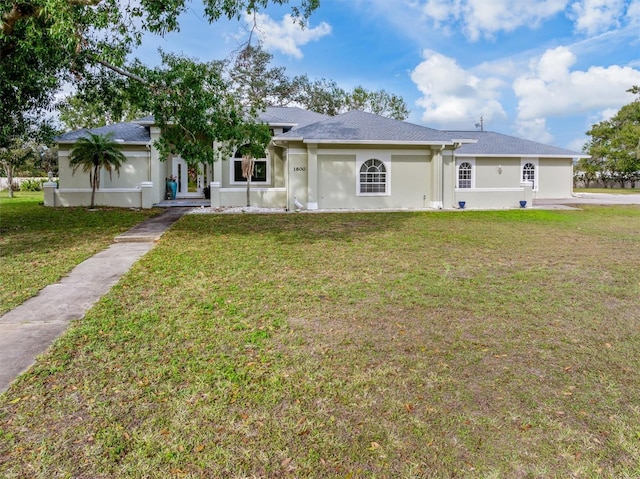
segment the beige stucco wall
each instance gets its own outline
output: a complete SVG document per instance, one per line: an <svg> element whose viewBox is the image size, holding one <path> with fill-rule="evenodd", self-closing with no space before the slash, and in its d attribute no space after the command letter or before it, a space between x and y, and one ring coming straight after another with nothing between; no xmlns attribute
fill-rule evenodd
<svg viewBox="0 0 640 479"><path fill-rule="evenodd" d="M308 156L305 148L300 146L295 148L290 148L288 152L288 190L289 188L288 209L295 210L294 200L295 196L301 204L307 205L308 201Z"/></svg>
<svg viewBox="0 0 640 479"><path fill-rule="evenodd" d="M100 175L100 188L96 191L95 202L97 206L132 207L149 207L161 199L160 187L164 193L164 184L157 186L150 179L157 175L162 166L153 161L153 151L147 145L133 144L124 144L121 149L128 160L121 166L119 174L113 171L111 175L102 168ZM91 187L89 183L89 174L78 168L74 174L69 164L69 154L73 144L59 144L59 182L57 188L49 187L45 196L45 206L89 206L91 199Z"/></svg>
<svg viewBox="0 0 640 479"><path fill-rule="evenodd" d="M431 165L428 151L421 152L415 151L356 149L332 150L328 148L318 150L318 208L323 209L386 209L409 208L422 209L428 207L430 197ZM358 163L368 158L376 158L389 164L390 186L389 194L377 196L359 196L357 189Z"/></svg>
<svg viewBox="0 0 640 479"><path fill-rule="evenodd" d="M143 145L123 146L122 151L127 159L120 169L120 174L113 171L111 176L103 168L101 172L100 183L101 189L120 188L134 188L139 187L142 182L149 181L150 177L150 151ZM89 174L84 172L80 167L73 175L72 170L69 164L69 151L72 145L65 144L59 146L59 185L61 189L70 188L89 188Z"/></svg>
<svg viewBox="0 0 640 479"><path fill-rule="evenodd" d="M520 201L525 201L527 206L531 206L533 197L531 187L521 187L517 188L508 188L492 189L488 188L482 189L458 189L455 193L455 200L452 207L458 208L460 200L465 202L465 209L492 209L515 208L520 207Z"/></svg>
<svg viewBox="0 0 640 479"><path fill-rule="evenodd" d="M573 159L567 159L539 158L539 189L535 196L537 198L546 198L551 199L571 197L573 192Z"/></svg>
<svg viewBox="0 0 640 479"><path fill-rule="evenodd" d="M477 158L475 161L476 177L475 188L489 188L493 189L512 188L520 187L521 163L520 158Z"/></svg>

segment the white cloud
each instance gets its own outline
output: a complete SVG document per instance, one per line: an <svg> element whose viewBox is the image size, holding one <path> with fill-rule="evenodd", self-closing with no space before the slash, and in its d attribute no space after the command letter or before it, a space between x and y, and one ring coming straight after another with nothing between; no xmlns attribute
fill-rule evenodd
<svg viewBox="0 0 640 479"><path fill-rule="evenodd" d="M620 19L625 16L625 4L624 0L583 0L575 2L571 6L571 12L569 16L575 23L575 27L578 32L583 32L589 35L593 35L607 31L620 26Z"/></svg>
<svg viewBox="0 0 640 479"><path fill-rule="evenodd" d="M515 80L513 84L514 92L519 99L517 123L521 134L530 138L539 135L545 118L584 114L595 111L605 112L618 109L632 100L632 96L625 91L633 85L640 84L640 71L627 66L612 65L608 67L594 66L585 71L571 70L576 61L575 54L565 46L548 50L538 59L532 60L529 71Z"/></svg>
<svg viewBox="0 0 640 479"><path fill-rule="evenodd" d="M640 0L632 0L629 5L627 9L626 19L630 25L640 26Z"/></svg>
<svg viewBox="0 0 640 479"><path fill-rule="evenodd" d="M368 9L376 9L379 13L408 32L427 27L428 22L446 34L459 29L472 41L477 41L483 38L492 39L500 32L510 33L520 28L537 28L557 15L563 15L573 21L575 30L591 36L627 25L640 25L640 0L493 0L489 2L485 0L397 0L393 2L386 0L367 0ZM364 6L363 0L353 0Z"/></svg>
<svg viewBox="0 0 640 479"><path fill-rule="evenodd" d="M589 138L585 135L585 136L580 137L573 140L569 142L566 146L567 149L577 152L582 152L584 145L588 142Z"/></svg>
<svg viewBox="0 0 640 479"><path fill-rule="evenodd" d="M631 95L625 91L633 85L640 83L640 71L627 66L612 65L608 67L592 66L587 71L569 70L576 62L576 56L566 47L558 47L547 51L537 60L532 61L530 71L516 79L513 86L516 95L520 98L519 107L519 117L526 120L553 115L563 115L583 113L597 109L618 108L631 101Z"/></svg>
<svg viewBox="0 0 640 479"><path fill-rule="evenodd" d="M554 139L553 135L548 130L545 118L536 118L534 119L518 121L515 127L518 136L535 141L549 144L553 143Z"/></svg>
<svg viewBox="0 0 640 479"><path fill-rule="evenodd" d="M483 37L491 38L499 31L510 32L522 26L535 27L544 21L563 11L567 5L567 0L524 1L520 0L493 0L489 3L485 0L457 0L453 1L441 0L426 0L422 5L422 13L440 27L444 24L447 31L450 27L451 22L460 22L465 33L471 40L476 41Z"/></svg>
<svg viewBox="0 0 640 479"><path fill-rule="evenodd" d="M300 47L308 43L319 39L331 33L331 26L325 22L320 23L317 27L312 28L307 24L304 29L299 25L298 21L289 14L285 14L281 22L277 22L267 15L258 12L255 16L249 15L245 16L245 20L248 25L253 25L255 20L256 27L255 31L262 42L264 49L270 51L276 50L299 59L304 57Z"/></svg>
<svg viewBox="0 0 640 479"><path fill-rule="evenodd" d="M435 124L444 128L452 128L471 129L476 121L483 115L485 121L501 119L507 117L499 99L500 89L506 85L498 78L489 76L482 78L462 68L453 59L426 49L423 55L424 60L411 72L411 78L423 96L416 103L423 108L422 121L431 125Z"/></svg>

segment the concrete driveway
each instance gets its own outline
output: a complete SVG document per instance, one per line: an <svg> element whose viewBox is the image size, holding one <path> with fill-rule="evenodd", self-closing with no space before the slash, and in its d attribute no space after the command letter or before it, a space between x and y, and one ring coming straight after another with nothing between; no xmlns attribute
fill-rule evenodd
<svg viewBox="0 0 640 479"><path fill-rule="evenodd" d="M636 194L620 194L598 193L575 193L573 197L569 198L555 199L535 199L533 202L533 207L544 208L550 208L555 207L560 208L564 206L576 206L584 204L599 205L640 205L640 193Z"/></svg>

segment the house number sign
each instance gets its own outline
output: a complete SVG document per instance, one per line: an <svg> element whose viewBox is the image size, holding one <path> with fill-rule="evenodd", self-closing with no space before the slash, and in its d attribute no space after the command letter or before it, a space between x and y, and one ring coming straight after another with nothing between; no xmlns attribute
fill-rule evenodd
<svg viewBox="0 0 640 479"><path fill-rule="evenodd" d="M300 166L294 166L293 169L294 172L304 172L308 169L306 167Z"/></svg>

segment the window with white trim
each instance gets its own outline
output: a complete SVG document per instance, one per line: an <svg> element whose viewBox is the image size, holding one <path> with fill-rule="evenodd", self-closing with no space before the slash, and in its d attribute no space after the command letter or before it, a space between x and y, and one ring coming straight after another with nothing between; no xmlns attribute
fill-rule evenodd
<svg viewBox="0 0 640 479"><path fill-rule="evenodd" d="M475 178L476 174L475 170L476 166L476 162L475 158L464 158L460 159L456 159L456 188L461 189L468 189L475 188Z"/></svg>
<svg viewBox="0 0 640 479"><path fill-rule="evenodd" d="M385 195L388 191L388 174L387 169L384 163L377 159L369 159L362 164L359 171L359 194L364 195Z"/></svg>
<svg viewBox="0 0 640 479"><path fill-rule="evenodd" d="M253 160L254 164L253 173L251 177L251 183L266 184L270 182L270 167L268 157ZM242 169L243 156L240 149L238 149L235 154L232 162L231 175L231 183L234 184L246 183L248 178L244 178L242 174L243 168Z"/></svg>
<svg viewBox="0 0 640 479"><path fill-rule="evenodd" d="M525 162L522 167L522 183L532 183L534 191L536 188L536 167L535 163L531 162Z"/></svg>
<svg viewBox="0 0 640 479"><path fill-rule="evenodd" d="M458 166L458 183L457 188L472 188L472 167L471 163L465 161Z"/></svg>

